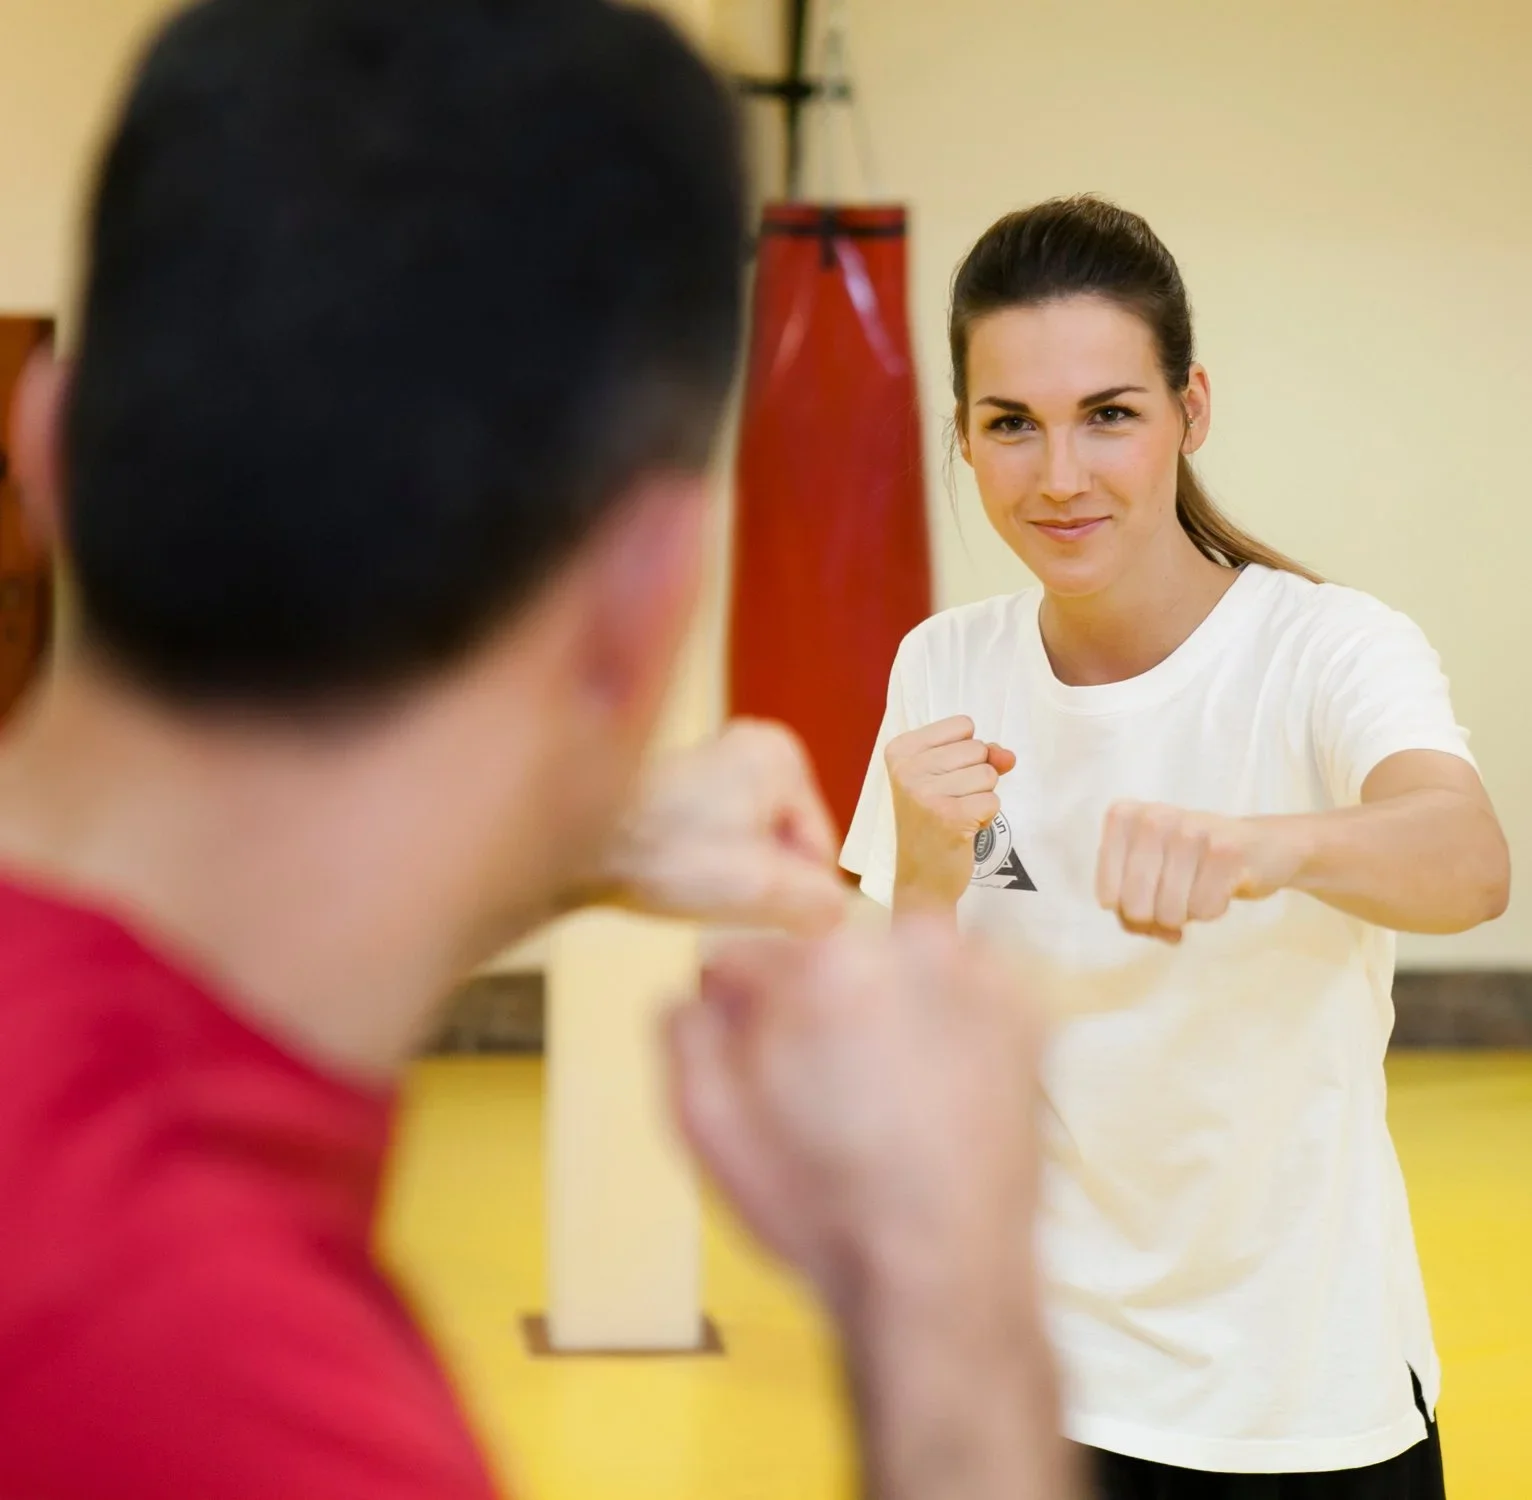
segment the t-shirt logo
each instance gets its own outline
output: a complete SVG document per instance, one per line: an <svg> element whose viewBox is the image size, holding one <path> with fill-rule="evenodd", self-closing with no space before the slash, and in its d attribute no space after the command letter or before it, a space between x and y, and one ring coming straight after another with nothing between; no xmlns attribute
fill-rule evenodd
<svg viewBox="0 0 1532 1500"><path fill-rule="evenodd" d="M973 883L984 887L1035 891L1036 887L1022 865L1013 847L1011 830L1003 814L999 815L975 837Z"/></svg>

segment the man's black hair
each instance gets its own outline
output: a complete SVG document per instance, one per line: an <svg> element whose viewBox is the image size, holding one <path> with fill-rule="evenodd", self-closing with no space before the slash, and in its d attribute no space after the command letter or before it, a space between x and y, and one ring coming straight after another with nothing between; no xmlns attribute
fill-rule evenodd
<svg viewBox="0 0 1532 1500"><path fill-rule="evenodd" d="M278 705L387 691L453 662L516 609L639 475L704 465L735 361L745 206L737 123L727 90L667 24L648 12L598 0L205 0L172 21L147 53L101 167L89 230L88 271L66 440L66 532L87 641L135 679L166 696Z"/></svg>

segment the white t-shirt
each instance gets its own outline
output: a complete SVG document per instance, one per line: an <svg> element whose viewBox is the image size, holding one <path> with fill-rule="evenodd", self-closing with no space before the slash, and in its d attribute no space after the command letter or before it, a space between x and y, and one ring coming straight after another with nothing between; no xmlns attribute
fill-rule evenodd
<svg viewBox="0 0 1532 1500"><path fill-rule="evenodd" d="M1471 759L1436 655L1413 622L1363 594L1250 565L1181 648L1144 675L1109 685L1070 687L1055 678L1040 638L1038 589L947 611L923 623L901 645L892 675L887 715L842 859L876 901L892 902L896 838L882 747L891 736L959 713L971 716L979 736L1015 751L1017 767L1001 781L1002 816L976 846L975 879L958 906L961 923L1015 948L1057 1025L1045 1066L1047 1165L1040 1243L1068 1396L1067 1434L1077 1442L1170 1465L1224 1472L1289 1472L1360 1467L1390 1459L1426 1435L1410 1389L1413 1368L1434 1411L1440 1380L1402 1177L1386 1126L1383 1059L1393 1020L1394 935L1296 892L1235 906L1218 922L1192 926L1179 947L1128 934L1095 902L1094 879L1104 815L1121 798L1234 815L1303 814L1357 803L1365 777L1390 754L1424 748Z"/></svg>

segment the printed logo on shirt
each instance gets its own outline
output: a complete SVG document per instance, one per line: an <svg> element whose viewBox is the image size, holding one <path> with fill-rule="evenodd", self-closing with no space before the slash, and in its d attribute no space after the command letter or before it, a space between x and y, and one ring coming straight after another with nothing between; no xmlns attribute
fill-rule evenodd
<svg viewBox="0 0 1532 1500"><path fill-rule="evenodd" d="M990 888L1036 891L1036 887L1021 863L1014 849L1010 827L1001 813L977 835L974 845L974 872L971 883Z"/></svg>

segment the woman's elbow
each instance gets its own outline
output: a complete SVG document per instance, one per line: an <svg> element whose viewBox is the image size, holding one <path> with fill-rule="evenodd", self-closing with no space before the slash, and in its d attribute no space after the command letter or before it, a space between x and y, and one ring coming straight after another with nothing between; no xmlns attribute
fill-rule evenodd
<svg viewBox="0 0 1532 1500"><path fill-rule="evenodd" d="M1479 877L1474 883L1476 897L1475 912L1468 926L1475 926L1502 917L1508 908L1511 888L1511 864L1509 846L1497 822L1486 836L1480 858Z"/></svg>
<svg viewBox="0 0 1532 1500"><path fill-rule="evenodd" d="M1460 934L1503 916L1508 907L1511 887L1510 851L1501 828L1492 815L1485 815L1484 823L1465 838L1462 828L1453 857L1440 862L1433 879L1437 902L1434 919L1414 930L1443 936Z"/></svg>
<svg viewBox="0 0 1532 1500"><path fill-rule="evenodd" d="M1501 859L1493 879L1486 890L1485 911L1480 921L1491 921L1503 916L1508 909L1511 887L1511 877L1509 853L1507 849Z"/></svg>

